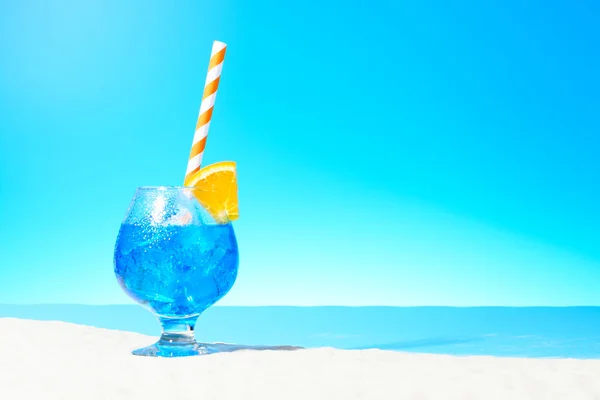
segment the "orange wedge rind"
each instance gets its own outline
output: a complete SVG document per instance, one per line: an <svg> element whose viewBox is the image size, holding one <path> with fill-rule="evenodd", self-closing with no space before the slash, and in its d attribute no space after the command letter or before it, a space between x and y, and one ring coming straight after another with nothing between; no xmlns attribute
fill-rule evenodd
<svg viewBox="0 0 600 400"><path fill-rule="evenodd" d="M231 161L225 161L208 165L202 168L187 179L184 186L191 186L200 190L194 192L195 196L213 218L219 223L225 224L231 221L237 220L239 216L238 207L238 191L236 173L236 163Z"/></svg>

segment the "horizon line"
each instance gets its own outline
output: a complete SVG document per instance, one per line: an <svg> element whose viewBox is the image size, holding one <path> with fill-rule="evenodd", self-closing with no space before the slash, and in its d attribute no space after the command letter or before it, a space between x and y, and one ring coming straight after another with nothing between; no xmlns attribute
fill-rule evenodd
<svg viewBox="0 0 600 400"><path fill-rule="evenodd" d="M455 305L215 305L208 308L302 308L600 308L600 305L508 305L463 305L459 306ZM30 307L39 306L73 306L96 307L103 307L122 306L146 308L138 304L127 304L123 303L101 304L71 303L0 303L0 307L5 306L26 306Z"/></svg>

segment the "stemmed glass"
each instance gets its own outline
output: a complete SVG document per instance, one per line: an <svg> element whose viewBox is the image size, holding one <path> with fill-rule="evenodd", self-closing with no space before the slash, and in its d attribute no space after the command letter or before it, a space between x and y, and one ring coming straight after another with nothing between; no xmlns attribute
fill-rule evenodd
<svg viewBox="0 0 600 400"><path fill-rule="evenodd" d="M136 191L119 231L114 254L114 271L120 285L129 296L155 314L162 326L162 334L158 342L150 346L133 351L133 355L170 357L187 356L245 349L294 349L290 346L247 346L196 342L194 331L196 321L202 312L219 300L232 288L237 276L239 257L237 241L231 223L217 223L197 200L199 189L188 187L140 187Z"/></svg>

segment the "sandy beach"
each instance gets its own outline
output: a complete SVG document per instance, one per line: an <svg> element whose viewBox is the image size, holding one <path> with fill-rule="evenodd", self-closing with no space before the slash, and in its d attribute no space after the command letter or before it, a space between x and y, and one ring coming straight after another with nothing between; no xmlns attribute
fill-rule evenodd
<svg viewBox="0 0 600 400"><path fill-rule="evenodd" d="M459 357L374 350L339 350L328 348L302 350L290 352L250 351L177 359L135 357L130 354L130 350L154 343L155 338L134 333L103 329L60 322L35 321L0 317L0 399L60 399L64 400L87 399L183 399L246 399L274 400L311 399L504 399L559 399L563 400L600 399L600 360L499 358L493 357Z"/></svg>

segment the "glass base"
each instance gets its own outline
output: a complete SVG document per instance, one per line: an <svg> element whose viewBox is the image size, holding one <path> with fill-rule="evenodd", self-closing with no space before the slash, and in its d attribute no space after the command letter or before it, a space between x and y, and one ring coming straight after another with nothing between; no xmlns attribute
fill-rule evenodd
<svg viewBox="0 0 600 400"><path fill-rule="evenodd" d="M223 343L199 343L195 341L194 331L197 315L188 317L176 318L158 317L163 329L163 332L160 339L156 344L133 351L132 354L138 356L161 357L181 357L203 355L226 352L231 352L243 350L297 350L303 348L294 346L254 346L238 345Z"/></svg>
<svg viewBox="0 0 600 400"><path fill-rule="evenodd" d="M221 343L199 343L195 342L183 344L163 343L161 339L158 342L150 346L135 350L132 354L138 356L161 357L182 357L203 355L244 350L262 351L266 350L281 351L289 351L302 349L302 347L294 346L262 346L240 345Z"/></svg>

